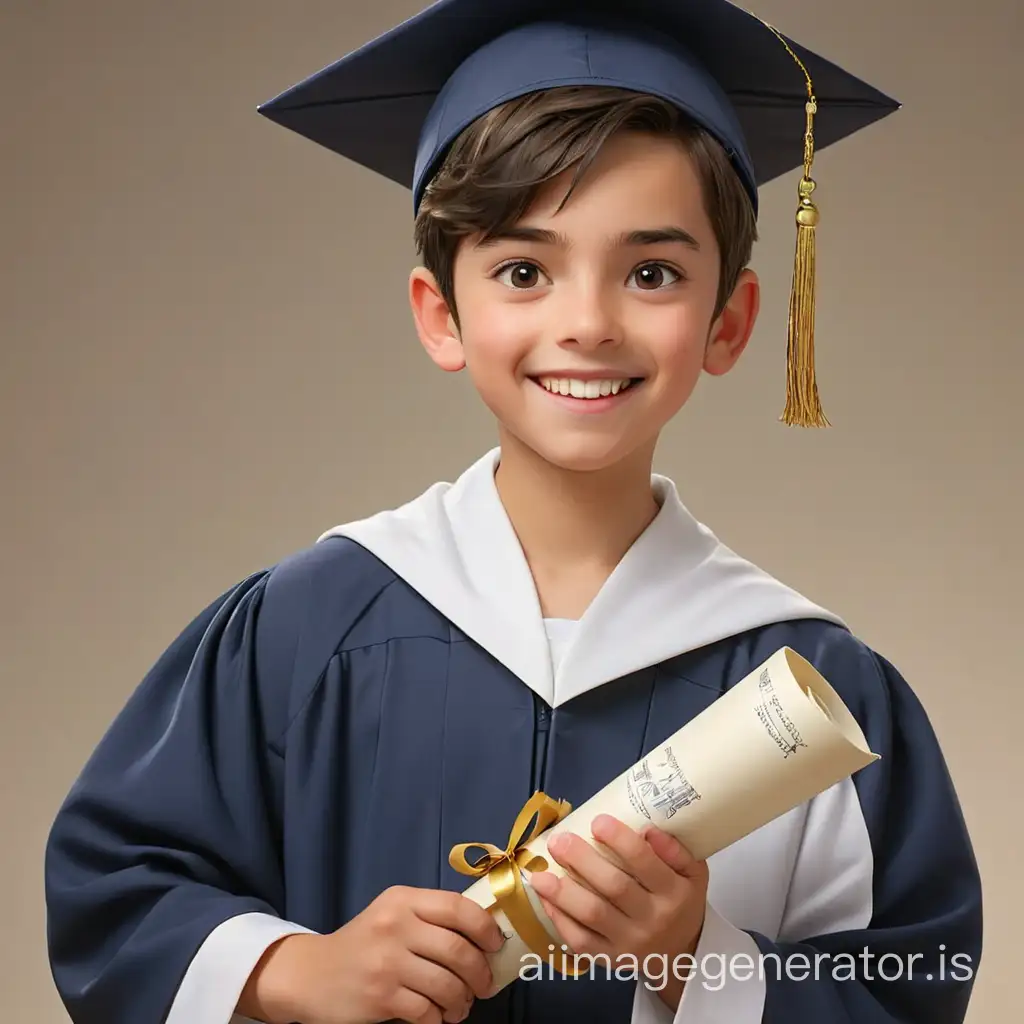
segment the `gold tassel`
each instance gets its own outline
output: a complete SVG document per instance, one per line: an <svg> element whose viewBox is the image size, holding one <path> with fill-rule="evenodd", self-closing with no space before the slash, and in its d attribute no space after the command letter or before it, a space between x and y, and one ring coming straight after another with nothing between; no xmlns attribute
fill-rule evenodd
<svg viewBox="0 0 1024 1024"><path fill-rule="evenodd" d="M816 292L816 230L821 216L811 197L817 185L809 175L810 163L808 159L799 187L799 207L796 215L797 233L796 252L788 321L787 366L787 400L781 420L790 425L825 427L830 425L822 410L816 379L814 355ZM812 130L811 120L815 111L813 100L807 103L809 137Z"/></svg>
<svg viewBox="0 0 1024 1024"><path fill-rule="evenodd" d="M830 427L821 406L817 384L814 358L816 291L816 232L819 222L819 211L811 197L817 185L811 176L814 153L814 117L818 110L812 81L806 67L781 34L771 25L757 18L778 37L804 74L807 86L806 120L803 175L798 186L799 204L796 216L797 236L794 270L789 308L787 350L787 395L785 409L780 419L786 424L810 427Z"/></svg>

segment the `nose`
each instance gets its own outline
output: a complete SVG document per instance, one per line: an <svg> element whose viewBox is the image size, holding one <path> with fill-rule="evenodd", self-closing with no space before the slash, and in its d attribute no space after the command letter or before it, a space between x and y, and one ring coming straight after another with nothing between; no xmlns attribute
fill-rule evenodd
<svg viewBox="0 0 1024 1024"><path fill-rule="evenodd" d="M618 306L606 285L597 279L590 281L579 281L572 287L562 289L556 321L560 344L590 350L603 346L618 345L622 337L622 328Z"/></svg>

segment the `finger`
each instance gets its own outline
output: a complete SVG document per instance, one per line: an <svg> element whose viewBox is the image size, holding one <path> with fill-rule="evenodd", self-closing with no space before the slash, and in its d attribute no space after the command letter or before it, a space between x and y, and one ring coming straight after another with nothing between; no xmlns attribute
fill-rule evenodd
<svg viewBox="0 0 1024 1024"><path fill-rule="evenodd" d="M640 918L650 911L651 894L627 871L616 865L591 844L577 836L566 833L559 836L549 844L548 849L555 860L582 882L584 886L592 889L628 917ZM545 880L541 885L550 885Z"/></svg>
<svg viewBox="0 0 1024 1024"><path fill-rule="evenodd" d="M611 816L602 814L597 816L592 823L592 833L598 842L609 849L621 862L626 871L642 886L650 892L662 892L678 884L677 872L658 855L643 835Z"/></svg>
<svg viewBox="0 0 1024 1024"><path fill-rule="evenodd" d="M567 948L566 955L571 959L573 953L595 955L609 950L610 944L607 938L588 928L545 899L541 899L541 903Z"/></svg>
<svg viewBox="0 0 1024 1024"><path fill-rule="evenodd" d="M560 878L546 872L532 877L531 884L542 898L589 931L612 943L626 934L631 929L631 919L601 894L593 891L571 878Z"/></svg>
<svg viewBox="0 0 1024 1024"><path fill-rule="evenodd" d="M423 996L441 1011L446 1021L462 1020L468 1013L473 1001L473 994L462 979L443 966L417 955L409 954L402 962L399 968L399 977L403 986Z"/></svg>
<svg viewBox="0 0 1024 1024"><path fill-rule="evenodd" d="M489 995L493 982L493 976L485 954L464 936L452 930L421 921L419 926L412 930L407 945L411 952L444 968L459 978L474 995L484 999Z"/></svg>
<svg viewBox="0 0 1024 1024"><path fill-rule="evenodd" d="M442 1024L443 1018L440 1009L423 995L407 988L403 988L396 994L392 1003L393 1013L393 1019L412 1024Z"/></svg>
<svg viewBox="0 0 1024 1024"><path fill-rule="evenodd" d="M418 890L413 903L414 913L423 920L435 925L461 933L483 950L489 952L495 952L503 946L504 938L494 917L472 900L458 893L441 890Z"/></svg>
<svg viewBox="0 0 1024 1024"><path fill-rule="evenodd" d="M679 840L660 829L654 826L649 826L645 832L643 837L656 855L677 873L689 877L699 874L702 870L702 862L696 860Z"/></svg>

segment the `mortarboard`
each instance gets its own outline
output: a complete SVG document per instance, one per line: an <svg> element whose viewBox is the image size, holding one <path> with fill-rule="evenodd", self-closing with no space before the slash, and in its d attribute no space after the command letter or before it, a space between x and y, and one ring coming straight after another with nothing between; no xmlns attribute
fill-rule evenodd
<svg viewBox="0 0 1024 1024"><path fill-rule="evenodd" d="M818 220L811 169L814 153L889 115L899 103L792 40L756 16L724 0L519 0L514 5L485 0L438 0L429 7L258 107L261 115L411 190L415 209L452 141L474 120L502 102L560 85L604 85L655 95L673 103L714 136L726 150L757 211L759 186L800 166L796 259L789 315L787 400L783 422L824 427L814 372L815 232Z"/></svg>

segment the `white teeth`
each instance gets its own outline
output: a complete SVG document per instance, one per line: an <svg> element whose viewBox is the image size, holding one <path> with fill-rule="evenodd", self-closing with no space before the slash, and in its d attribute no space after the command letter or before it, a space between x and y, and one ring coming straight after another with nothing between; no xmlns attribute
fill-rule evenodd
<svg viewBox="0 0 1024 1024"><path fill-rule="evenodd" d="M611 395L615 395L630 385L630 379L617 379L589 380L543 377L538 382L549 392L581 399L594 399Z"/></svg>

